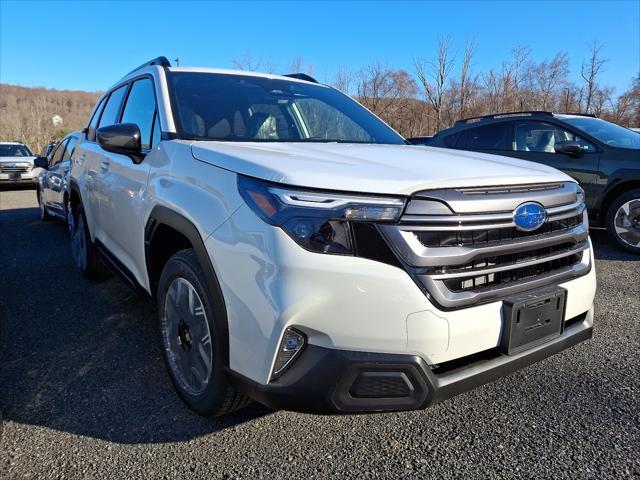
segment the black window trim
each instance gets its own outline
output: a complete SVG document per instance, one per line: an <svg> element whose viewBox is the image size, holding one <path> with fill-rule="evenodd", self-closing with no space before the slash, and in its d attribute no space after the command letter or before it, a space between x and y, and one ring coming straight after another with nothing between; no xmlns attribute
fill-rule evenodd
<svg viewBox="0 0 640 480"><path fill-rule="evenodd" d="M117 118L117 123L121 123L122 117L132 89L134 82L141 80L148 77L151 81L155 104L155 109L154 114L152 118L152 125L150 142L153 137L153 122L155 122L155 118L159 111L158 106L158 102L156 90L156 86L154 80L153 75L146 73L132 78L127 80L128 84L127 90L120 106L120 109ZM150 152L154 147L148 149L142 148L142 153L145 154ZM162 126L159 127L162 133ZM162 137L160 141L163 141ZM117 87L113 89L114 91Z"/></svg>

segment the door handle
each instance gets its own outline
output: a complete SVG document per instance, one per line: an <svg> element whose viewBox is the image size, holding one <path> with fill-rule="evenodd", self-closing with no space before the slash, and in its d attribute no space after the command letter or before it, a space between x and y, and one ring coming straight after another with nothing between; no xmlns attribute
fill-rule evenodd
<svg viewBox="0 0 640 480"><path fill-rule="evenodd" d="M100 166L102 172L105 173L109 170L109 165L110 165L109 161L108 161L104 160L106 161L101 161Z"/></svg>

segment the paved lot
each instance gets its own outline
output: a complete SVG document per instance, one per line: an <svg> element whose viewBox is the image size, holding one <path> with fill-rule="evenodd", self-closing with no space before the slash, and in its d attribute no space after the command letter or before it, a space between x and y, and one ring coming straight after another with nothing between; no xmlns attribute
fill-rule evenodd
<svg viewBox="0 0 640 480"><path fill-rule="evenodd" d="M602 232L594 232L599 284L596 307L597 330L592 340L515 374L422 412L350 416L317 416L297 414L254 406L223 420L210 421L192 414L175 395L161 360L153 306L112 279L98 284L84 280L72 265L64 226L58 222L44 223L38 221L34 190L0 191L0 407L4 416L4 431L0 446L0 478L89 478L329 478L631 478L640 476L640 260L613 249Z"/></svg>

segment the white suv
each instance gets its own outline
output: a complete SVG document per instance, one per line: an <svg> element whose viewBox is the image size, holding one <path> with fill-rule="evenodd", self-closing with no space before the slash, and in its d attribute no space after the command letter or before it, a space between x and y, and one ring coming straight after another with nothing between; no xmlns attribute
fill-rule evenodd
<svg viewBox="0 0 640 480"><path fill-rule="evenodd" d="M592 334L595 273L582 192L569 177L547 166L497 156L406 145L403 138L351 98L304 75L281 76L210 69L174 67L162 56L129 73L101 98L72 157L70 196L73 211L72 248L77 265L89 276L102 276L104 264L128 284L156 298L163 349L168 371L180 395L196 412L210 416L227 413L255 399L272 407L314 412L358 412L422 408L516 370L589 338Z"/></svg>

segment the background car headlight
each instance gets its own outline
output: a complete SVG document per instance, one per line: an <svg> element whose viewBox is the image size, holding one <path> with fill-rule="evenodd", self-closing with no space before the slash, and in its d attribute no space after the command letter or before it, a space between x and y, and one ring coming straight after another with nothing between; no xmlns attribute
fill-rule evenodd
<svg viewBox="0 0 640 480"><path fill-rule="evenodd" d="M353 243L349 222L397 222L401 216L405 202L404 198L340 194L336 193L311 191L286 187L242 176L238 176L239 192L251 209L267 223L280 227L304 248L314 252L334 254L353 255Z"/></svg>

